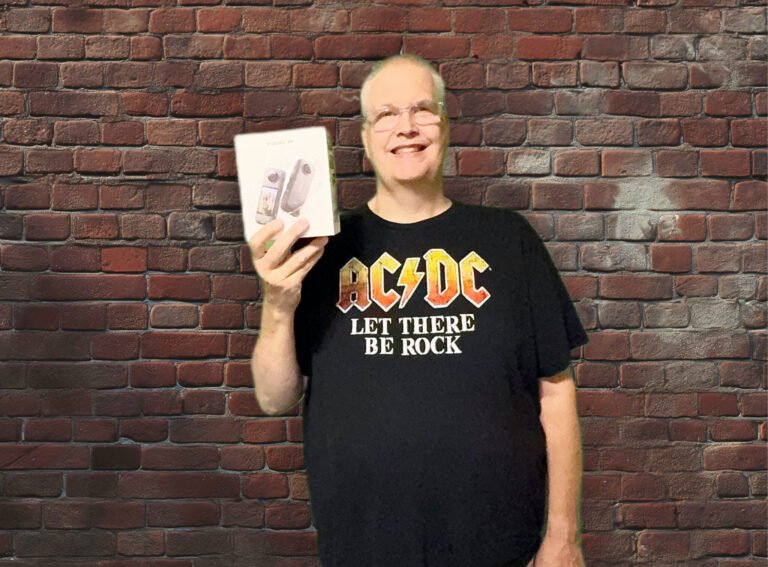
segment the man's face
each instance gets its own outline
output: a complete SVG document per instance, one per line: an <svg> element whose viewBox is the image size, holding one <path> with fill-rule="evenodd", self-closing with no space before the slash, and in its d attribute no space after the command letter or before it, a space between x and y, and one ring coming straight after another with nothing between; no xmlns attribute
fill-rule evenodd
<svg viewBox="0 0 768 567"><path fill-rule="evenodd" d="M421 102L436 103L432 77L426 69L409 62L396 62L387 66L374 77L369 85L364 113L367 118L363 128L363 140L367 156L372 163L380 181L389 186L393 184L414 185L431 185L440 183L444 156L447 145L448 129L444 118L434 125L417 125L414 117L407 109L397 116L397 121L392 129L380 131L372 122L383 109L389 109L389 113Z"/></svg>

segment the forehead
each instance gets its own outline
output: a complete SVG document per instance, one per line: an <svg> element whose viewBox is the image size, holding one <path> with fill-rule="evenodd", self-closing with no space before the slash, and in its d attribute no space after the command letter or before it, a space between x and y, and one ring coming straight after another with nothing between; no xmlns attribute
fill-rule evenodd
<svg viewBox="0 0 768 567"><path fill-rule="evenodd" d="M384 67L370 82L367 100L372 108L388 105L403 106L422 100L430 100L434 98L434 83L430 72L426 69L410 62L395 62Z"/></svg>

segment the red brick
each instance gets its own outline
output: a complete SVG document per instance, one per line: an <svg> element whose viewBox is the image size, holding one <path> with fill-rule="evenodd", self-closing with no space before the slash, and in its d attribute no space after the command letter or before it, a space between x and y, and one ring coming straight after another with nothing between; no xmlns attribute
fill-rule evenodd
<svg viewBox="0 0 768 567"><path fill-rule="evenodd" d="M521 36L517 43L517 57L522 60L527 59L539 60L576 59L582 51L582 38L574 37L544 36Z"/></svg>
<svg viewBox="0 0 768 567"><path fill-rule="evenodd" d="M67 121L57 121L54 125L54 140L56 144L67 145L93 145L98 143L99 137L98 125L95 121L77 120L71 120Z"/></svg>
<svg viewBox="0 0 768 567"><path fill-rule="evenodd" d="M651 244L650 249L651 270L661 272L690 272L692 263L692 251L690 245L657 245Z"/></svg>
<svg viewBox="0 0 768 567"><path fill-rule="evenodd" d="M65 240L69 235L69 219L68 215L47 214L30 214L25 217L26 237L29 240Z"/></svg>
<svg viewBox="0 0 768 567"><path fill-rule="evenodd" d="M311 41L303 37L291 35L273 35L271 38L271 47L272 57L279 59L311 59L313 51Z"/></svg>
<svg viewBox="0 0 768 567"><path fill-rule="evenodd" d="M716 177L742 177L749 176L750 172L750 163L749 152L744 150L702 150L700 154L702 175Z"/></svg>
<svg viewBox="0 0 768 567"><path fill-rule="evenodd" d="M85 62L65 62L60 65L61 84L65 87L76 88L97 88L103 85L103 66L101 63Z"/></svg>
<svg viewBox="0 0 768 567"><path fill-rule="evenodd" d="M284 498L288 496L288 485L286 479L286 475L268 472L251 474L245 477L243 488L243 495L249 498Z"/></svg>
<svg viewBox="0 0 768 567"><path fill-rule="evenodd" d="M614 177L629 177L650 175L652 172L652 166L650 152L643 150L616 150L606 149L601 154L603 175Z"/></svg>
<svg viewBox="0 0 768 567"><path fill-rule="evenodd" d="M349 31L403 31L405 28L405 20L406 12L399 8L382 6L380 7L370 7L358 8L351 10L350 15Z"/></svg>
<svg viewBox="0 0 768 567"><path fill-rule="evenodd" d="M141 463L141 447L134 445L125 445L121 446L96 446L92 447L92 466L94 470L104 469L111 470L127 470L138 469ZM143 520L143 506L139 508ZM144 526L141 520L141 526L135 526L138 527Z"/></svg>
<svg viewBox="0 0 768 567"><path fill-rule="evenodd" d="M103 12L103 27L105 32L110 33L137 33L146 32L148 29L149 10L135 9L128 10L118 9L105 9Z"/></svg>
<svg viewBox="0 0 768 567"><path fill-rule="evenodd" d="M504 156L503 152L494 150L466 149L458 151L458 170L460 175L498 176L504 173Z"/></svg>
<svg viewBox="0 0 768 567"><path fill-rule="evenodd" d="M69 35L63 35L59 36L40 36L38 39L38 46L37 59L63 60L71 60L82 59L85 55L85 42L83 36Z"/></svg>
<svg viewBox="0 0 768 567"><path fill-rule="evenodd" d="M224 53L224 38L220 35L205 36L181 35L167 35L163 37L163 44L164 54L166 58L198 59L216 59L221 58Z"/></svg>
<svg viewBox="0 0 768 567"><path fill-rule="evenodd" d="M175 366L171 363L141 362L131 363L130 372L130 383L133 388L158 388L172 386L175 384Z"/></svg>
<svg viewBox="0 0 768 567"><path fill-rule="evenodd" d="M49 31L51 18L49 9L45 8L34 8L28 9L16 7L6 13L6 20L7 30L11 32L33 33L38 32L44 33Z"/></svg>
<svg viewBox="0 0 768 567"><path fill-rule="evenodd" d="M35 37L19 35L7 35L0 38L0 58L5 59L34 59L37 49Z"/></svg>
<svg viewBox="0 0 768 567"><path fill-rule="evenodd" d="M765 507L762 502L748 500L735 502L682 502L677 504L678 512L678 526L683 529L690 528L765 528ZM763 453L763 462L765 462L765 445L753 448Z"/></svg>
<svg viewBox="0 0 768 567"><path fill-rule="evenodd" d="M243 30L247 32L286 32L290 30L289 15L296 18L293 28L296 31L309 31L301 22L308 22L319 28L313 31L322 31L323 22L328 19L322 15L343 17L346 21L347 12L343 10L319 10L308 8L290 12L274 8L248 8L243 11ZM342 31L340 30L324 30L328 31Z"/></svg>
<svg viewBox="0 0 768 567"><path fill-rule="evenodd" d="M223 52L226 59L269 59L271 54L270 38L265 36L255 36L226 36L223 45Z"/></svg>
<svg viewBox="0 0 768 567"><path fill-rule="evenodd" d="M645 530L638 535L637 547L637 556L645 560L650 559L658 561L663 560L685 560L689 557L690 537L688 533L683 533L678 530L666 532L656 532L649 530Z"/></svg>
<svg viewBox="0 0 768 567"><path fill-rule="evenodd" d="M541 63L537 62L532 64L532 70L533 84L542 87L559 87L570 86L575 87L577 83L578 68L576 63Z"/></svg>
<svg viewBox="0 0 768 567"><path fill-rule="evenodd" d="M191 146L195 144L196 138L196 125L194 120L152 120L147 122L147 137L148 143L155 145L184 145Z"/></svg>
<svg viewBox="0 0 768 567"><path fill-rule="evenodd" d="M75 170L79 172L90 173L116 173L120 170L121 152L117 150L102 149L82 150L79 149L75 151Z"/></svg>
<svg viewBox="0 0 768 567"><path fill-rule="evenodd" d="M5 486L5 496L40 496L49 497L61 495L61 490L63 486L63 474L59 473L31 473L27 474L17 473L6 475Z"/></svg>
<svg viewBox="0 0 768 567"><path fill-rule="evenodd" d="M159 442L167 439L168 431L167 420L146 418L140 419L121 420L120 436L138 442ZM172 414L179 414L181 411L179 402L178 409L170 408L161 409L159 413ZM148 414L152 414L153 408L145 404L143 411ZM167 398L178 398L178 396L164 396ZM154 394L153 398L160 398L160 395Z"/></svg>
<svg viewBox="0 0 768 567"><path fill-rule="evenodd" d="M425 36L409 35L404 37L403 42L403 51L407 53L413 53L431 60L450 59L468 57L470 50L470 45L469 38L454 36Z"/></svg>
<svg viewBox="0 0 768 567"><path fill-rule="evenodd" d="M200 315L200 324L202 329L235 329L243 327L243 313L242 306L238 304L209 304L201 306Z"/></svg>
<svg viewBox="0 0 768 567"><path fill-rule="evenodd" d="M0 266L6 270L22 270L37 271L46 270L49 265L48 251L43 247L19 244L17 245L6 245L1 247L2 251L2 259Z"/></svg>
<svg viewBox="0 0 768 567"><path fill-rule="evenodd" d="M242 10L237 8L206 8L197 10L197 28L199 32L224 32L239 31L241 23Z"/></svg>
<svg viewBox="0 0 768 567"><path fill-rule="evenodd" d="M704 113L711 116L722 116L726 117L743 116L749 116L751 113L751 95L747 92L720 90L706 93L704 97Z"/></svg>
<svg viewBox="0 0 768 567"><path fill-rule="evenodd" d="M126 498L163 498L235 498L239 496L240 490L239 474L203 473L190 473L162 472L152 473L138 472L136 473L125 473L120 476L118 483L120 496Z"/></svg>
<svg viewBox="0 0 768 567"><path fill-rule="evenodd" d="M112 304L108 306L108 321L110 329L147 329L148 318L147 305L141 304L117 303L119 304Z"/></svg>
<svg viewBox="0 0 768 567"><path fill-rule="evenodd" d="M598 155L595 150L571 150L559 152L555 155L554 162L554 169L555 175L562 176L592 176L599 175L599 168Z"/></svg>
<svg viewBox="0 0 768 567"><path fill-rule="evenodd" d="M409 8L406 13L407 22L406 26L409 31L422 32L438 32L451 30L451 15L450 11L440 8Z"/></svg>
<svg viewBox="0 0 768 567"><path fill-rule="evenodd" d="M208 95L188 93L177 93L172 96L171 103L171 110L172 114L180 116L225 116L242 114L243 110L243 99L241 94L237 93L225 93L214 95Z"/></svg>
<svg viewBox="0 0 768 567"><path fill-rule="evenodd" d="M127 59L130 53L130 38L113 35L93 35L85 39L85 55L86 59Z"/></svg>
<svg viewBox="0 0 768 567"><path fill-rule="evenodd" d="M33 283L33 292L35 297L39 299L67 301L72 300L97 299L144 299L146 283L143 276L125 275L103 275L79 274L75 275L55 274L40 274Z"/></svg>
<svg viewBox="0 0 768 567"><path fill-rule="evenodd" d="M10 120L6 122L3 131L6 142L13 144L30 145L35 145L42 144L49 145L53 136L53 125L49 122L41 120L23 120Z"/></svg>
<svg viewBox="0 0 768 567"><path fill-rule="evenodd" d="M185 333L163 332L154 332L141 335L141 356L147 358L203 358L211 356L224 356L226 348L226 335L219 333Z"/></svg>
<svg viewBox="0 0 768 567"><path fill-rule="evenodd" d="M198 447L194 448L180 447L148 447L143 450L142 459L142 468L146 470L175 470L194 470L215 469L218 465L218 450L214 447Z"/></svg>
<svg viewBox="0 0 768 567"><path fill-rule="evenodd" d="M232 415L249 416L263 416L265 415L252 392L233 392L228 397L228 404L229 410ZM244 437L244 441L249 441L249 438ZM296 412L297 408L291 411ZM247 423L245 427L250 427Z"/></svg>
<svg viewBox="0 0 768 567"><path fill-rule="evenodd" d="M147 63L125 62L119 63L108 63L105 68L106 78L106 85L115 88L140 88L149 86L152 79L152 65Z"/></svg>
<svg viewBox="0 0 768 567"><path fill-rule="evenodd" d="M136 531L119 532L117 535L117 552L119 555L132 556L155 556L162 555L165 549L164 540L164 533L159 530L146 530Z"/></svg>
<svg viewBox="0 0 768 567"><path fill-rule="evenodd" d="M609 8L585 8L575 11L575 30L580 33L609 33L621 28L622 24L622 11ZM571 31L570 30L560 30L562 31Z"/></svg>
<svg viewBox="0 0 768 567"><path fill-rule="evenodd" d="M83 8L57 8L53 10L52 31L58 33L64 32L75 33L99 33L102 29L102 11Z"/></svg>
<svg viewBox="0 0 768 567"><path fill-rule="evenodd" d="M7 116L21 114L24 108L24 98L21 93L15 92L2 92L0 95L0 115L4 115Z"/></svg>
<svg viewBox="0 0 768 567"><path fill-rule="evenodd" d="M622 63L622 74L629 89L678 90L685 89L687 85L688 69L686 65L673 63L639 62Z"/></svg>
<svg viewBox="0 0 768 567"><path fill-rule="evenodd" d="M58 83L58 65L51 63L24 62L22 63L15 63L13 69L13 83L15 87L20 88L55 87Z"/></svg>
<svg viewBox="0 0 768 567"><path fill-rule="evenodd" d="M243 65L241 62L223 61L208 61L201 63L198 71L195 76L195 84L202 87L217 88L239 87L243 85Z"/></svg>
<svg viewBox="0 0 768 567"><path fill-rule="evenodd" d="M347 34L338 36L327 35L318 37L314 43L315 54L318 59L367 59L382 58L399 53L401 48L401 38L397 35L377 35L373 34L363 35Z"/></svg>
<svg viewBox="0 0 768 567"><path fill-rule="evenodd" d="M63 92L33 92L29 94L30 114L35 115L62 116L107 116L117 114L118 108L116 93L85 93Z"/></svg>
<svg viewBox="0 0 768 567"><path fill-rule="evenodd" d="M571 31L572 21L572 11L565 8L516 8L507 12L507 18L510 31L520 31L536 33L554 33L567 32Z"/></svg>
<svg viewBox="0 0 768 567"><path fill-rule="evenodd" d="M169 439L175 443L195 443L199 442L216 443L229 443L238 442L240 438L240 428L241 422L233 418L227 417L208 417L204 418L194 418L174 420L171 424Z"/></svg>
<svg viewBox="0 0 768 567"><path fill-rule="evenodd" d="M189 414L213 414L224 415L226 408L225 396L223 392L214 392L203 390L196 391L192 390L190 391L185 391L183 395L183 412Z"/></svg>
<svg viewBox="0 0 768 567"><path fill-rule="evenodd" d="M642 146L675 146L680 144L681 130L678 119L664 119L662 120L640 120L638 123L638 143Z"/></svg>
<svg viewBox="0 0 768 567"><path fill-rule="evenodd" d="M24 426L24 441L70 441L72 438L72 425L71 420L64 418L55 418L53 419L28 419Z"/></svg>
<svg viewBox="0 0 768 567"><path fill-rule="evenodd" d="M53 305L15 305L14 324L16 329L55 330L59 329L59 310L57 306Z"/></svg>
<svg viewBox="0 0 768 567"><path fill-rule="evenodd" d="M32 469L81 469L88 468L88 447L76 445L67 446L30 444L21 446L9 445L0 448L0 462L5 470Z"/></svg>
<svg viewBox="0 0 768 567"><path fill-rule="evenodd" d="M193 362L191 363L182 363L178 365L178 383L183 386L188 387L215 386L220 386L223 381L223 363L213 362Z"/></svg>
<svg viewBox="0 0 768 567"><path fill-rule="evenodd" d="M300 98L301 109L304 114L315 114L335 116L342 115L350 116L356 114L360 111L358 97L356 92L344 90L329 91L305 91L301 93Z"/></svg>
<svg viewBox="0 0 768 567"><path fill-rule="evenodd" d="M144 123L137 121L125 121L123 122L109 122L102 124L101 138L102 144L115 145L144 145Z"/></svg>
<svg viewBox="0 0 768 567"><path fill-rule="evenodd" d="M737 399L736 394L709 392L698 394L699 411L699 415L734 416L739 414Z"/></svg>
<svg viewBox="0 0 768 567"><path fill-rule="evenodd" d="M219 504L212 502L169 502L160 501L147 503L147 513L148 525L153 526L173 527L209 525L218 525L219 519Z"/></svg>
<svg viewBox="0 0 768 567"><path fill-rule="evenodd" d="M236 526L256 528L260 528L264 526L263 515L264 517L263 504L257 502L243 501L225 504L222 508L222 515L221 524L224 526Z"/></svg>
<svg viewBox="0 0 768 567"><path fill-rule="evenodd" d="M169 8L152 10L149 18L149 31L153 33L168 33L191 32L195 31L195 25L194 10L190 8Z"/></svg>
<svg viewBox="0 0 768 567"><path fill-rule="evenodd" d="M506 110L506 102L504 97L501 93L493 92L464 92L459 95L459 102L462 114L467 117L489 115L494 115L502 113ZM539 126L534 123L531 128ZM540 130L546 130L543 126Z"/></svg>
<svg viewBox="0 0 768 567"><path fill-rule="evenodd" d="M256 471L264 467L264 451L263 447L255 446L251 447L243 446L237 446L233 447L221 447L221 466L223 469L243 471ZM252 423L246 423L243 435L243 440L248 442L247 435L245 432ZM284 442L285 437L276 440Z"/></svg>
<svg viewBox="0 0 768 567"><path fill-rule="evenodd" d="M186 530L177 532L169 532L166 537L166 545L168 554L172 556L193 554L198 555L210 554L215 553L229 545L231 540L229 534L222 530L213 530L209 531L199 530Z"/></svg>
<svg viewBox="0 0 768 567"><path fill-rule="evenodd" d="M308 504L292 503L277 503L269 506L266 510L266 527L273 529L301 529L309 527L311 523L311 516Z"/></svg>
<svg viewBox="0 0 768 567"><path fill-rule="evenodd" d="M89 213L84 213L73 217L72 222L72 235L78 238L117 238L117 216L109 214Z"/></svg>
<svg viewBox="0 0 768 567"><path fill-rule="evenodd" d="M768 139L768 128L765 120L755 119L748 119L746 120L733 120L731 123L731 130L732 142L734 146L748 146L761 147L765 146Z"/></svg>
<svg viewBox="0 0 768 567"><path fill-rule="evenodd" d="M30 150L27 154L26 170L30 173L60 173L71 172L73 169L73 157L71 151L67 150Z"/></svg>
<svg viewBox="0 0 768 567"><path fill-rule="evenodd" d="M73 421L73 440L81 442L113 442L117 440L118 436L117 420L111 419L89 418L77 419Z"/></svg>
<svg viewBox="0 0 768 567"><path fill-rule="evenodd" d="M85 210L97 208L98 204L97 187L91 184L70 184L58 183L54 185L51 198L51 208L55 210Z"/></svg>
<svg viewBox="0 0 768 567"><path fill-rule="evenodd" d="M146 249L137 247L112 247L108 248L103 248L101 253L103 271L108 272L144 272L147 268L147 254Z"/></svg>
<svg viewBox="0 0 768 567"><path fill-rule="evenodd" d="M50 188L47 184L41 183L26 183L28 184L8 185L5 192L5 207L8 209L49 209Z"/></svg>
<svg viewBox="0 0 768 567"><path fill-rule="evenodd" d="M197 275L152 275L148 277L148 283L149 297L155 299L208 300L210 293L210 282L207 276Z"/></svg>
<svg viewBox="0 0 768 567"><path fill-rule="evenodd" d="M659 177L696 177L698 164L697 153L692 151L666 150L658 150L656 153L656 172Z"/></svg>

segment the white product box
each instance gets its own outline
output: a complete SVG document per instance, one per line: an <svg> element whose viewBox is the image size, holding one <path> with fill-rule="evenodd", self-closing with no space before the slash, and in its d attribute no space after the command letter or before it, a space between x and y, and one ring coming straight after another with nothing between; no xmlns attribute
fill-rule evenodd
<svg viewBox="0 0 768 567"><path fill-rule="evenodd" d="M317 126L268 132L240 134L234 137L234 141L245 236L247 242L265 224L276 218L283 219L286 229L302 216L311 224L302 237L329 236L340 231L335 178L333 151L330 136L325 127Z"/></svg>

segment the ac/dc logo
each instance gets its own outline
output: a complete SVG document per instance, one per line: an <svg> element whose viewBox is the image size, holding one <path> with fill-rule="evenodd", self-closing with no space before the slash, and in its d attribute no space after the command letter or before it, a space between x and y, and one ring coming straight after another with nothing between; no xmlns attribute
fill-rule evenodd
<svg viewBox="0 0 768 567"><path fill-rule="evenodd" d="M336 305L344 314L354 306L361 312L366 310L372 302L387 311L397 304L401 309L410 301L422 280L426 275L426 293L423 299L434 308L444 308L451 304L457 297L462 296L475 306L480 307L491 295L485 288L476 286L475 274L490 268L487 262L473 250L458 262L442 248L432 248L421 257L408 257L401 263L386 251L369 267L353 256L339 271L339 299ZM397 276L396 286L401 290L385 289L385 272ZM424 269L420 270L422 257L425 263Z"/></svg>

